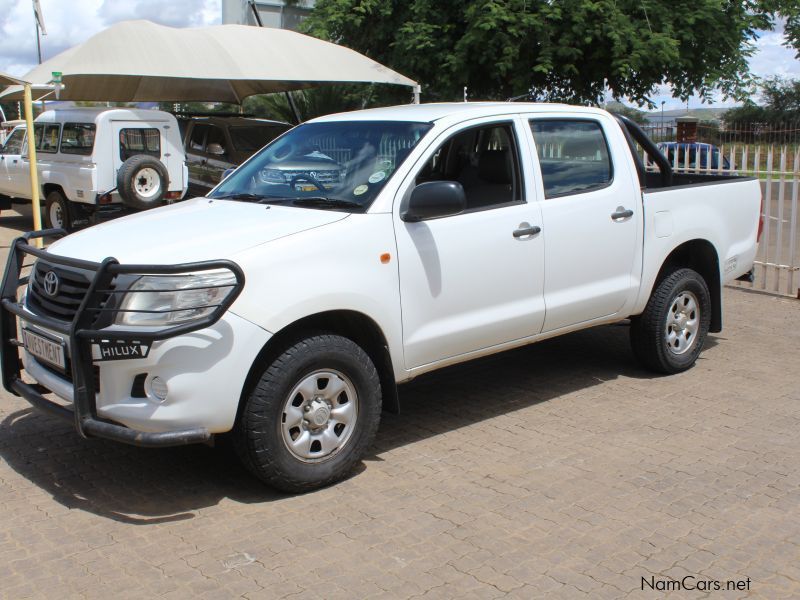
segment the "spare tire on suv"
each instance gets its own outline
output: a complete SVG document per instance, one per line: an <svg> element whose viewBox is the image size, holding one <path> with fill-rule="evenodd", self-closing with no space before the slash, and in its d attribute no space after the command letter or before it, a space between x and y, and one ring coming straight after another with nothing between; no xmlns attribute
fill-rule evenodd
<svg viewBox="0 0 800 600"><path fill-rule="evenodd" d="M117 189L124 204L135 209L145 210L156 207L162 204L169 185L168 171L163 163L158 159L148 155L136 155L127 159L120 168L117 175Z"/></svg>

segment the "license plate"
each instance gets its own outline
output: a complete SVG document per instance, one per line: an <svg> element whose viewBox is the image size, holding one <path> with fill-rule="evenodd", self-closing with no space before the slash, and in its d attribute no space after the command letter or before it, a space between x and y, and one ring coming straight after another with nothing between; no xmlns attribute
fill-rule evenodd
<svg viewBox="0 0 800 600"><path fill-rule="evenodd" d="M34 333L26 329L22 330L25 349L36 358L55 366L62 370L66 369L65 353L63 343L51 340L43 336Z"/></svg>

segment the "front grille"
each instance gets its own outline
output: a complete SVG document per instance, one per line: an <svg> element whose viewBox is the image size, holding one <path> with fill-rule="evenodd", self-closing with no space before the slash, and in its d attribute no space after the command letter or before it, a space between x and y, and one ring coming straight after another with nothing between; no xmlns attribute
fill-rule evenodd
<svg viewBox="0 0 800 600"><path fill-rule="evenodd" d="M72 321L89 288L93 273L53 265L41 260L37 260L31 273L27 297L27 306L32 312L65 321ZM45 291L45 278L51 270L58 277L58 284L56 293L52 295ZM108 301L109 293L101 304L101 308Z"/></svg>
<svg viewBox="0 0 800 600"><path fill-rule="evenodd" d="M288 180L290 180L294 177L299 175L301 177L298 181L299 184L305 181L301 179L303 175L310 175L322 184L329 185L337 184L341 182L341 172L338 170L288 170L284 172Z"/></svg>

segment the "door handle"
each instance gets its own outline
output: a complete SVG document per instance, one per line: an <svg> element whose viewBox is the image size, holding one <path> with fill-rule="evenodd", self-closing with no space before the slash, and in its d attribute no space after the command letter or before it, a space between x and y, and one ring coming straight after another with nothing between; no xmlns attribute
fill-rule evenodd
<svg viewBox="0 0 800 600"><path fill-rule="evenodd" d="M626 220L632 217L634 213L632 209L626 209L622 206L618 206L615 212L611 214L612 221L619 221Z"/></svg>
<svg viewBox="0 0 800 600"><path fill-rule="evenodd" d="M522 237L531 236L541 233L541 228L538 226L531 226L526 223L522 223L519 228L515 230L512 234L514 238L518 238Z"/></svg>

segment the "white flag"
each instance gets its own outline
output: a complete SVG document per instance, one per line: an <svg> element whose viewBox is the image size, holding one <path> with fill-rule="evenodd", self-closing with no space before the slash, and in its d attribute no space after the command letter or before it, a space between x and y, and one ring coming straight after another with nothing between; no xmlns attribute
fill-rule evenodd
<svg viewBox="0 0 800 600"><path fill-rule="evenodd" d="M33 0L33 6L36 22L42 34L43 35L47 35L42 12L40 4L40 0Z"/></svg>

